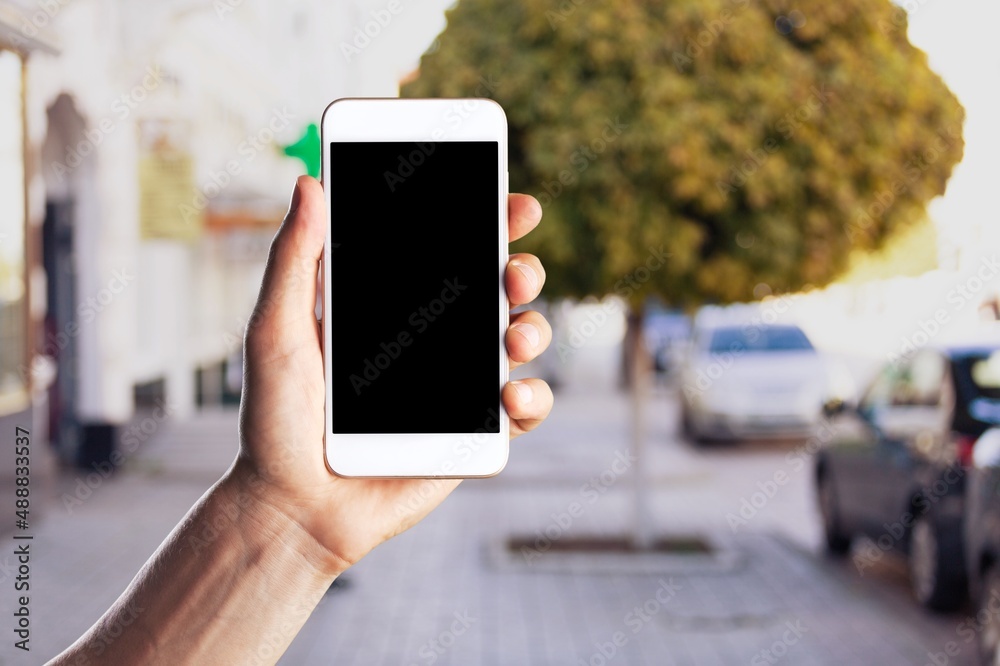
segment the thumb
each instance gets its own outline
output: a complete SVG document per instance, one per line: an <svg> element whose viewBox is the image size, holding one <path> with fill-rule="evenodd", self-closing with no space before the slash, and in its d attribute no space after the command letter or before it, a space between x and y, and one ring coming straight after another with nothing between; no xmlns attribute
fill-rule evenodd
<svg viewBox="0 0 1000 666"><path fill-rule="evenodd" d="M304 344L317 342L315 310L317 287L317 275L326 235L326 204L321 184L310 176L300 176L296 182L287 213L271 244L258 299L246 330L246 346L260 356L271 358L283 356Z"/></svg>

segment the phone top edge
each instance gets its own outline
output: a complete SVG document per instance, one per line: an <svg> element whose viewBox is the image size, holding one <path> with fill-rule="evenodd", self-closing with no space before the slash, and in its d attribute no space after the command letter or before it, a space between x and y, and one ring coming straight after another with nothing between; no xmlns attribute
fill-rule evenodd
<svg viewBox="0 0 1000 666"><path fill-rule="evenodd" d="M378 97L349 96L337 98L330 102L326 108L328 109L335 105L347 102L447 102L469 100L490 102L499 106L495 99L485 97L390 97L386 96Z"/></svg>
<svg viewBox="0 0 1000 666"><path fill-rule="evenodd" d="M452 104L458 102L470 102L485 103L495 108L503 116L505 128L507 124L506 111L495 99L485 97L423 98L377 97L342 97L334 100L325 107L321 119L321 124L325 121L328 113L336 107L350 106L354 104L377 104L382 107L383 103L399 106L410 105L428 106Z"/></svg>
<svg viewBox="0 0 1000 666"><path fill-rule="evenodd" d="M496 141L504 145L503 152L505 157L508 128L506 113L499 103L489 98L372 98L351 97L334 100L324 110L321 122L321 139L324 146L338 142L386 142L412 140L429 141Z"/></svg>

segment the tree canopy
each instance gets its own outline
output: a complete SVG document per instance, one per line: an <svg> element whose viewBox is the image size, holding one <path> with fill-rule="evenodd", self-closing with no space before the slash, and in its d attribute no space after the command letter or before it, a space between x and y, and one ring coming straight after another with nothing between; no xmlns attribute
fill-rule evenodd
<svg viewBox="0 0 1000 666"><path fill-rule="evenodd" d="M961 105L927 63L926 55L907 41L905 11L886 0L805 1L793 5L785 0L562 0L462 0L448 12L448 23L433 51L423 55L417 77L402 87L408 97L490 96L504 107L509 121L510 189L534 194L543 204L546 221L517 248L538 253L546 263L549 295L601 295L616 290L634 301L654 292L675 305L745 300L761 282L777 293L827 283L844 270L852 249L879 249L890 236L924 217L926 202L940 194L963 151ZM648 261L658 253L670 255L664 262Z"/></svg>

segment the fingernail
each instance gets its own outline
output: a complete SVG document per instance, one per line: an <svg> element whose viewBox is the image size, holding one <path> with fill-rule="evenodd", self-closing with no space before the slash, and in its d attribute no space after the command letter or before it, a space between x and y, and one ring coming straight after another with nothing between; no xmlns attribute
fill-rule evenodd
<svg viewBox="0 0 1000 666"><path fill-rule="evenodd" d="M513 329L519 333L528 341L532 348L536 348L540 343L541 336L537 327L529 323L519 323L512 326Z"/></svg>
<svg viewBox="0 0 1000 666"><path fill-rule="evenodd" d="M299 183L298 178L295 183L288 210L288 214L292 214L297 210L301 196Z"/></svg>
<svg viewBox="0 0 1000 666"><path fill-rule="evenodd" d="M530 265L516 261L511 264L516 267L525 277L527 279L533 290L537 290L539 286L539 279L537 274L534 269Z"/></svg>
<svg viewBox="0 0 1000 666"><path fill-rule="evenodd" d="M533 199L535 215L540 221L543 214L543 208L541 204L537 199Z"/></svg>
<svg viewBox="0 0 1000 666"><path fill-rule="evenodd" d="M525 404L530 402L533 397L533 390L530 385L522 381L512 381L511 384L514 387L520 401Z"/></svg>

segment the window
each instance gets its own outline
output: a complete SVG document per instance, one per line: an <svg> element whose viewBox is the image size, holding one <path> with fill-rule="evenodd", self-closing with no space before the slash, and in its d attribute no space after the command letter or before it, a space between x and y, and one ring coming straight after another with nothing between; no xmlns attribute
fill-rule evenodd
<svg viewBox="0 0 1000 666"><path fill-rule="evenodd" d="M24 134L22 111L22 59L12 52L0 50L0 415L25 408L27 400L27 334L25 240L26 218L24 191Z"/></svg>
<svg viewBox="0 0 1000 666"><path fill-rule="evenodd" d="M1000 398L1000 351L972 360L969 372L975 385L977 395L995 400Z"/></svg>
<svg viewBox="0 0 1000 666"><path fill-rule="evenodd" d="M713 334L709 351L713 353L740 351L763 352L792 351L811 351L813 347L802 330L794 326L760 326L749 325L741 327L729 327L717 329Z"/></svg>
<svg viewBox="0 0 1000 666"><path fill-rule="evenodd" d="M941 402L942 389L946 371L946 365L944 360L937 352L925 351L915 356L910 364L903 369L892 391L892 405L897 406L936 406Z"/></svg>
<svg viewBox="0 0 1000 666"><path fill-rule="evenodd" d="M900 375L900 371L894 363L885 366L869 387L860 404L861 410L866 413L872 413L889 405L893 389Z"/></svg>

